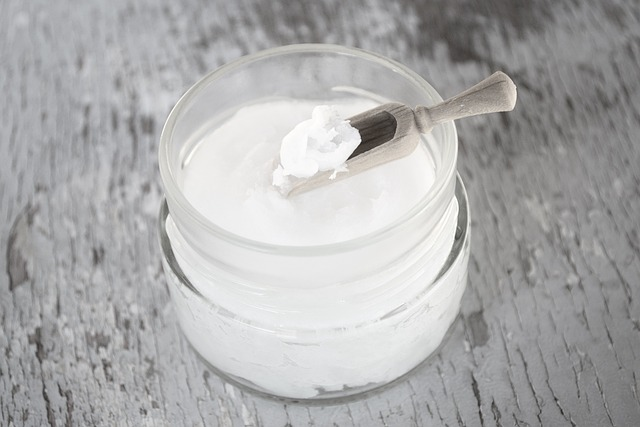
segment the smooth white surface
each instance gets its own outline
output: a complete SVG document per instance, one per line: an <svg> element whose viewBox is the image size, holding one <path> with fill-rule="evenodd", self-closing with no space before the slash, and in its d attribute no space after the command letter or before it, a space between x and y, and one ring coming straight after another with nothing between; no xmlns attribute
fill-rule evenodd
<svg viewBox="0 0 640 427"><path fill-rule="evenodd" d="M198 144L181 173L182 188L188 201L213 223L226 230L249 239L274 244L298 246L322 245L351 239L368 234L393 222L415 205L426 195L435 178L435 166L427 151L421 145L412 155L302 195L286 199L272 184L272 174L279 160L280 143L292 128L310 117L312 109L319 104L314 101L271 101L264 104L251 105L241 109L221 126L210 133ZM362 98L331 102L342 117L348 117L373 107L375 102Z"/></svg>

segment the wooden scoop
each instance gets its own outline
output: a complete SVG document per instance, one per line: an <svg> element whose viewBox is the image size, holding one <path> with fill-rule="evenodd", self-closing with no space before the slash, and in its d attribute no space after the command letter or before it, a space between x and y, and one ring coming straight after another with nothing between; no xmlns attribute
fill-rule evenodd
<svg viewBox="0 0 640 427"><path fill-rule="evenodd" d="M404 104L396 103L388 103L359 114L348 119L351 125L359 130L362 141L347 161L348 173L338 173L334 180L329 179L333 171L321 172L307 179L295 183L287 196L293 196L348 177L384 163L399 159L412 153L419 143L421 133L428 133L438 124L475 115L513 110L516 102L516 86L508 76L500 71L496 73L458 95L431 107L419 106L414 110Z"/></svg>

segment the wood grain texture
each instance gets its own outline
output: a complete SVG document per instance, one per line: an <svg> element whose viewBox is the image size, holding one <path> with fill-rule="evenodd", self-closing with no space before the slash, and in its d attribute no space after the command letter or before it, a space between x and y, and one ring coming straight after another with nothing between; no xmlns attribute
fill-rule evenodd
<svg viewBox="0 0 640 427"><path fill-rule="evenodd" d="M0 426L66 425L375 426L443 425L494 426L636 426L640 417L640 3L631 1L449 0L262 2L258 0L222 1L88 1L0 0L0 249L0 380ZM180 94L206 72L241 55L277 45L312 41L344 44L369 49L399 60L426 77L446 97L500 68L512 76L519 88L519 105L508 115L473 118L459 124L460 146L459 170L469 189L473 223L469 286L464 298L461 318L440 354L404 380L373 396L329 407L285 404L253 395L223 382L200 363L180 334L162 274L155 227L161 192L155 159L162 123Z"/></svg>

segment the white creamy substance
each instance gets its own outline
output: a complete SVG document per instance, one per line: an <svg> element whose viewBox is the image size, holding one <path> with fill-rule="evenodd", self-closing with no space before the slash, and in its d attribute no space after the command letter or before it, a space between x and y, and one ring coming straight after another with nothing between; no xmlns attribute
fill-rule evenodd
<svg viewBox="0 0 640 427"><path fill-rule="evenodd" d="M256 251L223 241L210 243L210 251L199 248L179 230L170 215L165 226L179 266L204 299L179 285L177 276L169 275L175 286L169 286L183 330L198 352L216 368L259 389L282 396L301 398L386 383L408 371L436 349L457 314L466 281L467 251L453 264L438 287L427 287L437 276L451 251L457 221L458 205L454 196L439 218L427 218L415 231L399 228L397 232L336 255L329 253L317 258ZM331 159L331 167L316 160L296 170L300 164L281 157L281 141L296 125L310 118L317 101L278 100L246 106L205 136L188 155L177 181L188 201L215 226L248 240L277 245L304 247L333 244L367 236L397 221L424 199L435 179L435 164L424 143L412 155L292 198L286 198L272 185L274 168L280 167L280 178L339 166L345 153ZM368 99L353 99L332 102L341 117L348 117L378 105ZM312 119L334 127L340 125L335 115L320 111ZM316 138L318 152L337 135L328 132ZM352 146L354 140L346 130L344 139ZM301 131L306 139L313 123ZM426 141L437 145L429 134Z"/></svg>
<svg viewBox="0 0 640 427"><path fill-rule="evenodd" d="M290 177L299 178L308 178L320 171L334 171L330 179L334 179L338 172L347 172L346 161L362 141L358 130L352 127L347 120L342 119L335 106L321 105L313 109L312 118L296 125L283 139L280 149L280 163L273 174L273 185L279 188L286 195L291 184Z"/></svg>
<svg viewBox="0 0 640 427"><path fill-rule="evenodd" d="M274 168L278 165L282 140L296 125L308 119L317 103L312 101L274 101L267 104L250 105L241 109L229 120L206 136L190 155L183 170L181 186L186 197L193 206L214 224L235 234L252 240L274 244L298 246L313 246L349 240L369 233L391 223L407 212L426 195L435 178L435 166L426 149L420 147L412 155L296 197L286 198L272 185ZM372 101L364 99L354 99L347 102L333 102L334 106L342 117L349 117L378 105Z"/></svg>

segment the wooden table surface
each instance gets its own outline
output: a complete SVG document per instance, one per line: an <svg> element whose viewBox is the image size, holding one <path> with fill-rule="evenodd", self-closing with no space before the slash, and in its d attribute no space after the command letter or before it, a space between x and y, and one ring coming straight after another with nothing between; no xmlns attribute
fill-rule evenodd
<svg viewBox="0 0 640 427"><path fill-rule="evenodd" d="M0 295L0 425L259 426L479 426L638 426L640 421L640 5L639 1L387 0L273 2L254 0L229 1L113 0L96 1L0 0ZM499 69L511 74L519 87L519 105L513 113L460 121L459 170L469 191L473 222L469 283L452 336L437 356L404 380L373 396L330 406L287 404L260 397L225 383L198 361L179 331L162 272L155 222L162 194L157 165L159 137L164 120L179 96L205 73L246 53L297 42L339 43L375 51L402 62L424 76L446 97Z"/></svg>

